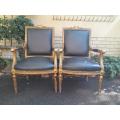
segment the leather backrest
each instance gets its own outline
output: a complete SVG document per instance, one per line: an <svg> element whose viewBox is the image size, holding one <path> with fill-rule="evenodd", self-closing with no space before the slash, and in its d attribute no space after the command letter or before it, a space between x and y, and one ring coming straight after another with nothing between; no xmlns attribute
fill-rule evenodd
<svg viewBox="0 0 120 120"><path fill-rule="evenodd" d="M64 55L69 56L88 56L89 52L89 39L90 31L85 29L65 29L63 30L64 34L64 39L63 37L64 41Z"/></svg>
<svg viewBox="0 0 120 120"><path fill-rule="evenodd" d="M30 55L51 55L52 53L52 34L53 30L50 28L46 29L36 28L28 28L27 31L27 54Z"/></svg>

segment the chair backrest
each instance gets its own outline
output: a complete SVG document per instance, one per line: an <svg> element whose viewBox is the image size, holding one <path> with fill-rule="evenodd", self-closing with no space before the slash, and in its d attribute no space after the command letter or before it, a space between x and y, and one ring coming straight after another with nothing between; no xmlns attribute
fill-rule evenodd
<svg viewBox="0 0 120 120"><path fill-rule="evenodd" d="M25 36L26 35L25 37L27 49L26 48L27 54L27 56L40 55L50 55L52 54L53 40L53 28L41 27L26 27L26 32Z"/></svg>
<svg viewBox="0 0 120 120"><path fill-rule="evenodd" d="M67 28L63 29L63 39L64 55L69 56L88 56L89 54L89 45L90 35L90 31L89 29L77 28L78 29L72 28Z"/></svg>

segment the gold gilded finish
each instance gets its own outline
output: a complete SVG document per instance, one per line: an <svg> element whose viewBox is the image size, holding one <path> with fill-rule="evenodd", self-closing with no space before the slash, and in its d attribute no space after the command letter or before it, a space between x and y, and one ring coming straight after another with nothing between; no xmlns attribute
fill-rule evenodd
<svg viewBox="0 0 120 120"><path fill-rule="evenodd" d="M99 63L101 67L101 70L99 71L77 71L67 70L63 70L62 67L63 59L69 56L64 56L64 30L73 30L77 29L80 30L78 29L82 30L81 29L85 30L89 30L90 32L90 29L85 29L78 27L71 27L69 28L63 28L62 37L62 49L59 49L59 91L61 94L62 88L62 84L63 76L78 76L76 77L81 76L85 76L87 79L88 81L88 77L93 77L98 76L99 80L99 94L101 93L102 85L103 78L104 74L104 69L103 58L104 52L102 50L98 50L97 52L95 51L91 48L89 46L89 56L90 58L93 53L94 55L94 51L95 52L98 54L98 57L100 61ZM89 38L90 40L90 35Z"/></svg>
<svg viewBox="0 0 120 120"><path fill-rule="evenodd" d="M56 93L57 91L57 51L59 50L55 49L54 48L54 30L52 27L53 32L52 33L52 49L53 47L52 55L50 56L46 56L52 58L53 62L54 62L54 66L53 70L17 70L13 67L17 64L16 51L19 49L15 48L12 48L11 51L13 54L13 60L11 74L12 72L13 83L15 94L16 94L18 93L17 86L16 76L19 75L27 75L25 76L32 75L46 75L50 74L49 75L51 74L53 76L54 84L54 89ZM25 29L25 42L23 47L25 51L25 58L29 57L33 57L35 56L30 56L28 55L27 42L28 44L27 35L27 31L30 27L31 30L32 28L35 29L33 28L38 29L50 29L50 28L43 26L45 27L37 26L26 26ZM45 55L40 55L43 56L45 57Z"/></svg>

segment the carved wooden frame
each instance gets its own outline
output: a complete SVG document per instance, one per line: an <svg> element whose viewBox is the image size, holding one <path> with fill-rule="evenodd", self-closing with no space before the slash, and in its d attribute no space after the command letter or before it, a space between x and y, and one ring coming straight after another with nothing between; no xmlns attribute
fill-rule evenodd
<svg viewBox="0 0 120 120"><path fill-rule="evenodd" d="M32 56L28 56L27 51L27 41L28 43L27 38L27 29L33 29L31 28L35 29L33 28L38 29L52 29L52 55L50 56L46 56L52 58L54 62L54 66L53 70L42 70L44 71L40 70L17 70L13 67L16 65L17 61L16 52L19 48L12 48L11 51L13 54L13 62L11 71L12 75L13 84L15 93L16 95L18 92L17 87L17 83L16 76L19 75L47 75L52 74L54 82L54 89L56 93L57 91L57 49L54 49L54 28L47 27L43 26L44 27L40 26L26 26L25 29L25 43L23 47L25 51L25 58L30 57ZM45 55L40 55L43 56Z"/></svg>
<svg viewBox="0 0 120 120"><path fill-rule="evenodd" d="M99 63L101 67L101 70L99 71L77 71L67 70L63 70L62 66L63 60L65 57L69 57L68 56L64 56L64 30L76 30L74 29L80 30L78 29L83 30L81 29L85 30L89 30L90 32L90 29L86 29L78 27L71 27L67 28L63 28L62 37L62 49L59 49L59 91L61 94L62 88L62 82L64 74L66 77L66 75L69 76L86 76L87 80L89 76L90 77L98 76L99 78L99 94L101 93L102 85L103 78L104 74L104 70L103 57L104 52L102 50L94 49L93 49L89 47L89 57L91 57L91 52L95 52L99 54L98 55L100 61ZM90 33L91 35L91 32Z"/></svg>

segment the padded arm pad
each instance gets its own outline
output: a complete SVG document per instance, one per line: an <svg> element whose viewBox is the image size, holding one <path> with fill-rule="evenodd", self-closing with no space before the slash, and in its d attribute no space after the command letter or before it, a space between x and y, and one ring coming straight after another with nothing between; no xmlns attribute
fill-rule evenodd
<svg viewBox="0 0 120 120"><path fill-rule="evenodd" d="M105 54L105 52L101 50L97 49L91 49L91 51L100 53L101 54Z"/></svg>
<svg viewBox="0 0 120 120"><path fill-rule="evenodd" d="M23 49L25 47L20 47L18 48L11 48L11 52L15 52L16 50Z"/></svg>

